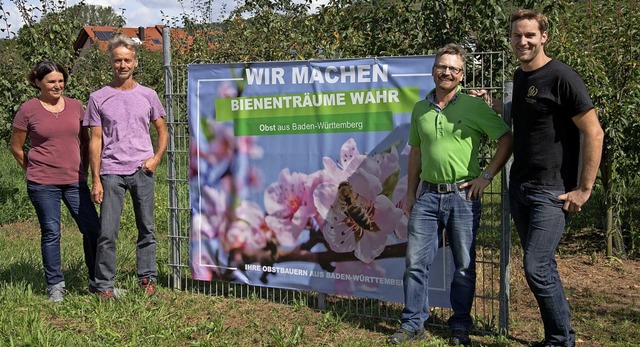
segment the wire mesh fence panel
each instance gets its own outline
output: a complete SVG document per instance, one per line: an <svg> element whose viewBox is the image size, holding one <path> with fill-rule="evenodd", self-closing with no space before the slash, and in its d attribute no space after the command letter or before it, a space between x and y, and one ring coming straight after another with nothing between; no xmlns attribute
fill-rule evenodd
<svg viewBox="0 0 640 347"><path fill-rule="evenodd" d="M187 108L187 65L170 65L170 57L165 49L165 76L167 119L170 136L168 151L168 172L169 198L167 207L169 211L168 242L168 282L172 288L205 295L226 296L249 299L260 298L287 305L302 305L321 310L329 310L354 316L388 320L399 320L402 304L371 299L330 295L315 292L280 289L219 281L199 281L191 278L189 253L191 224L189 189L190 166L189 161L191 150ZM507 328L505 315L508 310L508 285L503 282L508 275L509 254L504 244L505 235L509 235L507 210L504 203L506 187L504 177L499 173L484 193L481 224L477 239L477 287L472 314L475 322L475 330L482 332L496 332ZM473 53L467 63L464 89L486 89L494 96L503 97L503 53ZM446 321L452 313L450 309L432 308L430 320L425 324L436 326L446 326ZM481 151L481 168L490 160L495 145L484 140Z"/></svg>

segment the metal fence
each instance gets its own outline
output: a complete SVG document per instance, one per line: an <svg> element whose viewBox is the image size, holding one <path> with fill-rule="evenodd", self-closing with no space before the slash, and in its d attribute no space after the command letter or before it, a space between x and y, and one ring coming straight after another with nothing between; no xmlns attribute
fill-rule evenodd
<svg viewBox="0 0 640 347"><path fill-rule="evenodd" d="M168 283L174 289L209 295L232 296L238 298L260 298L284 304L304 304L317 310L331 310L354 316L398 321L403 305L378 300L328 295L319 293L253 286L216 281L209 282L193 280L190 273L189 241L191 228L189 190L188 186L190 145L187 109L187 65L172 65L169 45L168 28L164 29L164 51L165 95L168 127L170 136L168 150L168 209L169 215L168 244ZM477 287L472 314L475 320L475 331L487 333L505 332L508 327L509 257L510 232L508 210L506 206L506 176L503 172L487 189L483 198L483 211L477 243ZM508 97L503 87L504 58L502 53L471 53L466 68L465 89L486 88L495 95ZM446 320L452 313L450 309L432 308L428 325L445 326ZM482 152L484 161L488 161L492 152L491 146L487 144Z"/></svg>

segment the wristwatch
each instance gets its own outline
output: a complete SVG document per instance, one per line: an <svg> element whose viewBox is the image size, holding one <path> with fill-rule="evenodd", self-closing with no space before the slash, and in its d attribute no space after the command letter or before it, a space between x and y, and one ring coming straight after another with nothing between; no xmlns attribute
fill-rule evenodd
<svg viewBox="0 0 640 347"><path fill-rule="evenodd" d="M492 180L493 178L493 176L487 171L483 171L481 175L481 177L488 180Z"/></svg>

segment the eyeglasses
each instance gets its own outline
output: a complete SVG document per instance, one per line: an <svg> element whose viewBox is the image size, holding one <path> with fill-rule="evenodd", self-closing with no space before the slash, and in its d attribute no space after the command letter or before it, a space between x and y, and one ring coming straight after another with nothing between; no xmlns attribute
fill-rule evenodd
<svg viewBox="0 0 640 347"><path fill-rule="evenodd" d="M440 73L444 73L448 68L450 72L455 75L459 74L464 70L461 68L451 66L443 65L436 65L436 71Z"/></svg>

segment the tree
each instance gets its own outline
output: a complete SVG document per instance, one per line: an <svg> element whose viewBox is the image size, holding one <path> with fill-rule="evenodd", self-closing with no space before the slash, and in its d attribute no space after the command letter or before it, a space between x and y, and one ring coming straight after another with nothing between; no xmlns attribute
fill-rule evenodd
<svg viewBox="0 0 640 347"><path fill-rule="evenodd" d="M439 1L415 0L330 0L311 14L312 0L246 0L227 14L223 12L218 22L212 23L213 0L191 0L193 13L165 19L174 26L182 25L189 36L173 36L173 64L200 62L242 62L370 57L433 54L438 47L450 42L462 43L468 51L505 51L505 62L488 77L511 76L516 64L507 42L508 16L516 7L539 9L549 17L551 38L548 50L551 55L570 64L582 75L590 91L606 133L604 157L601 170L601 181L605 194L604 223L608 238L608 254L623 254L626 243L635 251L640 243L640 232L633 223L640 211L634 210L636 198L629 193L632 182L640 182L637 168L640 163L640 124L637 120L640 101L640 19L637 0L610 2L602 0L573 1L569 0L445 0ZM84 100L89 92L104 84L111 77L105 55L96 48L78 58L73 51L71 39L82 25L91 24L123 25L124 18L110 9L83 3L67 8L65 0L40 0L40 6L29 6L26 0L14 0L25 24L14 39L0 41L0 57L4 63L0 68L0 113L3 121L0 126L0 138L7 139L12 118L21 102L35 94L23 79L28 68L42 58L54 59L72 68L73 78L68 87L69 95ZM163 90L159 55L143 52L139 77L159 91ZM0 23L8 17L0 1Z"/></svg>
<svg viewBox="0 0 640 347"><path fill-rule="evenodd" d="M589 0L574 3L563 13L558 23L557 37L552 38L551 50L556 57L570 64L580 73L586 83L605 131L605 143L601 171L601 181L606 195L603 203L606 216L604 223L607 239L607 255L623 256L625 252L625 237L628 241L627 244L636 250L640 241L640 234L634 222L638 215L636 193L637 183L640 175L637 169L640 164L640 124L638 120L640 100L640 16L637 0L627 0L613 3L601 0Z"/></svg>
<svg viewBox="0 0 640 347"><path fill-rule="evenodd" d="M25 77L31 67L40 60L54 60L69 68L71 73L70 80L66 88L66 95L82 100L86 100L90 91L97 89L110 75L105 53L95 50L78 58L74 50L73 44L80 28L90 19L111 20L115 23L122 23L124 19L107 7L108 11L96 6L87 5L83 3L67 8L65 0L41 0L39 5L30 5L24 0L16 0L15 2L25 23L14 38L1 41L4 49L0 50L0 56L4 63L0 67L0 96L0 115L2 122L0 128L0 139L8 140L11 130L12 120L21 103L36 95L36 91L27 84ZM113 12L110 16L107 11Z"/></svg>
<svg viewBox="0 0 640 347"><path fill-rule="evenodd" d="M0 142L8 143L10 133L11 133L13 117L21 104L29 98L35 96L35 90L26 83L25 77L28 71L28 66L19 54L17 45L15 40L6 39L0 41L0 61L4 62L0 66L0 120Z"/></svg>
<svg viewBox="0 0 640 347"><path fill-rule="evenodd" d="M117 14L112 7L108 6L92 5L81 2L62 11L62 13L67 14L72 18L76 18L78 23L82 25L101 26L123 27L126 23L123 13Z"/></svg>

